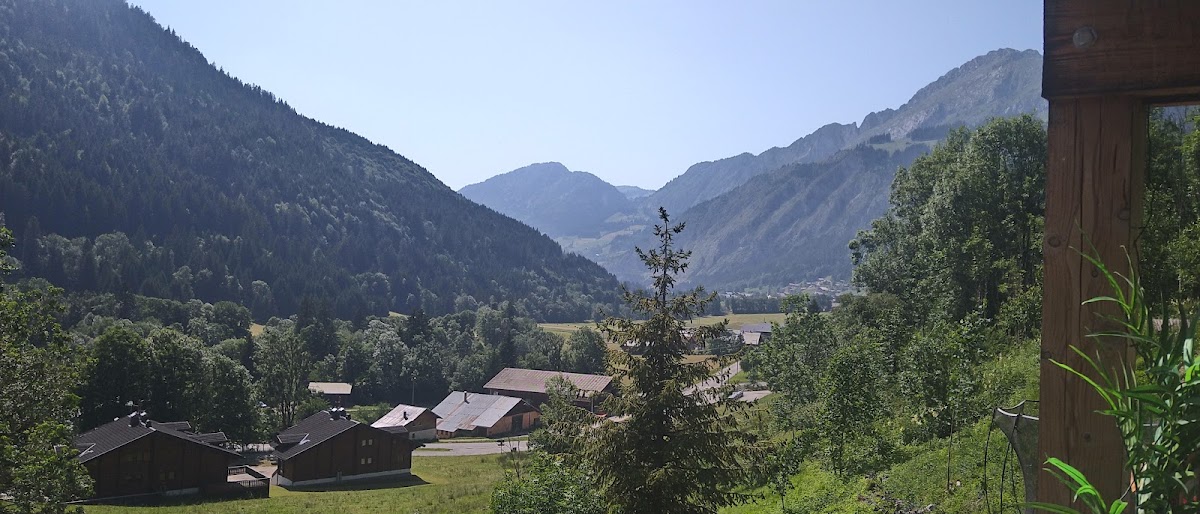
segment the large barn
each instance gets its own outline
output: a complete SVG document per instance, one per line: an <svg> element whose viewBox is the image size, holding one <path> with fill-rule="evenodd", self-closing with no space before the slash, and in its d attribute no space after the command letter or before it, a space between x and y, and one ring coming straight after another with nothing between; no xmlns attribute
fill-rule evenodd
<svg viewBox="0 0 1200 514"><path fill-rule="evenodd" d="M592 409L599 399L602 393L613 393L612 377L604 375L585 374L516 368L504 368L484 386L484 390L490 394L505 395L524 399L536 406L548 402L547 384L551 379L560 378L572 383L579 391L580 396L575 403L582 407Z"/></svg>
<svg viewBox="0 0 1200 514"><path fill-rule="evenodd" d="M432 411L441 418L437 424L437 434L439 438L450 438L471 435L492 437L517 433L529 430L540 417L540 411L528 402L520 398L497 395L453 391L440 403Z"/></svg>
<svg viewBox="0 0 1200 514"><path fill-rule="evenodd" d="M342 409L336 408L319 412L278 433L273 444L279 464L274 479L281 486L302 486L361 479L409 475L411 471L412 452L417 444L410 441L404 427L388 432L354 420Z"/></svg>

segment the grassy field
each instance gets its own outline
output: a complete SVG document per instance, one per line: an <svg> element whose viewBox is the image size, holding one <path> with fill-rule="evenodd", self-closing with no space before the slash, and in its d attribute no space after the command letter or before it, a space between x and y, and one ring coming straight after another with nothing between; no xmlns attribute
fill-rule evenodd
<svg viewBox="0 0 1200 514"><path fill-rule="evenodd" d="M786 315L782 313L767 313L763 314L734 314L722 316L711 316L696 318L689 322L689 326L703 326L712 325L724 320L728 320L730 329L739 329L743 324L767 322L784 323ZM594 328L596 323L590 322L582 322L578 323L540 323L539 327L564 337L568 337L575 332L585 327Z"/></svg>
<svg viewBox="0 0 1200 514"><path fill-rule="evenodd" d="M578 323L540 323L539 326L543 329L561 336L565 338L569 337L575 332L585 327L595 329L595 323L591 322L582 322Z"/></svg>
<svg viewBox="0 0 1200 514"><path fill-rule="evenodd" d="M148 507L104 506L86 506L86 512L97 514L223 514L227 513L248 514L304 513L343 514L384 513L410 514L469 513L487 512L492 487L503 475L498 456L432 457L413 456L413 481L340 486L317 491L293 491L271 486L270 498Z"/></svg>

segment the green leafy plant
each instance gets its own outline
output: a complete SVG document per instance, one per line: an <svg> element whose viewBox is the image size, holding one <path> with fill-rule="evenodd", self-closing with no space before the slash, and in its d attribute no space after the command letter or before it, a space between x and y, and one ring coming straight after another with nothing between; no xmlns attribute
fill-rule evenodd
<svg viewBox="0 0 1200 514"><path fill-rule="evenodd" d="M1113 295L1091 298L1084 304L1113 303L1121 310L1120 316L1102 316L1118 328L1088 335L1095 339L1119 338L1127 341L1136 354L1136 366L1120 367L1116 372L1075 346L1071 349L1093 368L1095 378L1060 362L1053 363L1086 382L1102 397L1109 408L1100 412L1116 419L1126 450L1126 467L1130 474L1136 508L1148 512L1200 512L1200 502L1190 501L1198 490L1195 459L1200 443L1200 362L1196 357L1195 336L1200 309L1188 316L1182 307L1177 309L1178 317L1172 320L1165 305L1159 313L1161 327L1157 324L1136 270L1126 276L1110 270L1096 257L1084 254L1085 258L1099 269L1113 290ZM1049 471L1072 490L1076 498L1094 512L1114 513L1123 511L1126 503L1119 500L1107 503L1081 472L1058 459L1052 458L1046 462ZM1069 508L1038 503L1030 506L1052 512L1078 512Z"/></svg>

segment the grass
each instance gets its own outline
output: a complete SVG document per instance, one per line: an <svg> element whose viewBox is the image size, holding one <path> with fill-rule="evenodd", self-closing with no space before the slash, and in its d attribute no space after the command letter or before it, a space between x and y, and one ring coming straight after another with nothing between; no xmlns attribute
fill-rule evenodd
<svg viewBox="0 0 1200 514"><path fill-rule="evenodd" d="M595 323L591 322L581 322L577 323L539 323L539 327L547 331L558 335L567 338L576 332L583 328L590 328L595 329Z"/></svg>
<svg viewBox="0 0 1200 514"><path fill-rule="evenodd" d="M760 323L769 322L784 323L786 319L786 314L782 313L761 313L759 314L732 314L721 316L711 316L696 318L689 322L689 326L706 326L715 324L723 320L728 320L728 328L735 330L740 329L743 324Z"/></svg>
<svg viewBox="0 0 1200 514"><path fill-rule="evenodd" d="M252 336L256 337L262 334L265 326L260 324L255 323L251 323L249 327L249 331Z"/></svg>
<svg viewBox="0 0 1200 514"><path fill-rule="evenodd" d="M786 318L785 313L765 313L761 314L732 314L721 316L710 316L695 318L688 323L689 326L706 326L715 324L723 320L728 320L730 329L738 329L744 324L769 322L784 323ZM540 323L538 327L561 336L566 337L583 328L595 328L595 322L580 322L576 323Z"/></svg>
<svg viewBox="0 0 1200 514"><path fill-rule="evenodd" d="M147 507L107 506L87 506L86 511L91 514L215 514L219 513L264 514L311 512L346 514L385 513L410 514L439 514L487 512L493 486L503 475L498 455L454 457L413 457L413 480L404 482L387 482L349 485L318 491L290 491L272 485L269 498Z"/></svg>

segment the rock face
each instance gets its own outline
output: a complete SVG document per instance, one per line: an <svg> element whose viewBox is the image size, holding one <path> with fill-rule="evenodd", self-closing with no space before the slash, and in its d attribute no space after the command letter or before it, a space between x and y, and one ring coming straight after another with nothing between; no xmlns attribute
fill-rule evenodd
<svg viewBox="0 0 1200 514"><path fill-rule="evenodd" d="M499 212L538 229L551 237L574 236L599 236L607 220L614 215L630 211L634 205L626 194L594 175L584 172L572 172L557 161L531 165L493 177L483 182L466 186L459 191L466 198L488 206Z"/></svg>

